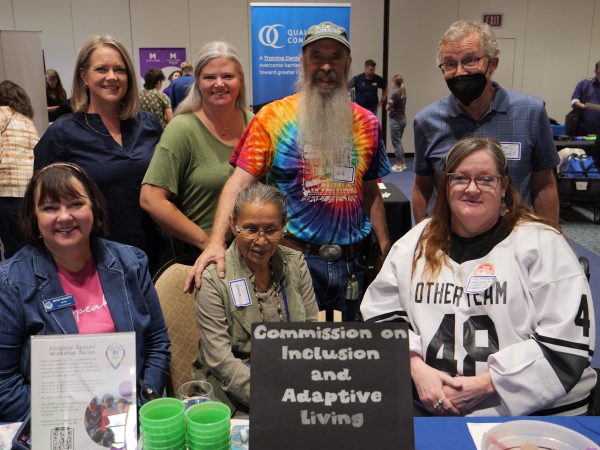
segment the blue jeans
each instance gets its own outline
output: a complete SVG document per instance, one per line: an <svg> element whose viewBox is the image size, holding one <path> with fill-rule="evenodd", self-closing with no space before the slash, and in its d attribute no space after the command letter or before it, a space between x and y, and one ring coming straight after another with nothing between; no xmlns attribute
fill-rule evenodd
<svg viewBox="0 0 600 450"><path fill-rule="evenodd" d="M400 163L404 158L404 151L403 146L401 141L403 136L404 130L407 123L406 118L400 119L390 118L389 122L390 124L390 133L393 147L395 148L396 163Z"/></svg>
<svg viewBox="0 0 600 450"><path fill-rule="evenodd" d="M311 275L313 286L317 300L320 309L336 309L342 311L342 317L343 321L356 321L360 309L360 305L364 292L365 265L364 258L362 254L346 258L341 258L335 261L330 262L323 259L317 255L312 255L305 251L305 258ZM357 300L346 300L346 288L353 273L359 285L359 295Z"/></svg>

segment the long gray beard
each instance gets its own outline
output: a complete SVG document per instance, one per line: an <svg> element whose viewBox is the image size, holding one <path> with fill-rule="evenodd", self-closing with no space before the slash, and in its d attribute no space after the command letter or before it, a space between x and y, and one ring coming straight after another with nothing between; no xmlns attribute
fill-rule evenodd
<svg viewBox="0 0 600 450"><path fill-rule="evenodd" d="M346 88L342 85L329 96L322 96L309 80L301 92L298 110L298 136L297 140L299 147L303 151L305 159L317 159L321 161L324 171L329 172L336 165L350 165L352 157L352 137L353 113Z"/></svg>

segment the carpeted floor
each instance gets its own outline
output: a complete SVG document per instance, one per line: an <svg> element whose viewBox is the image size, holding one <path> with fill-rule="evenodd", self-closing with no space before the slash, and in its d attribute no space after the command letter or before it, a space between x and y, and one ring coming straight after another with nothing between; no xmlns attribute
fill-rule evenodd
<svg viewBox="0 0 600 450"><path fill-rule="evenodd" d="M564 233L579 244L599 255L600 255L600 224L593 223L593 209L579 206L567 206L561 208L560 215L560 224L563 229Z"/></svg>

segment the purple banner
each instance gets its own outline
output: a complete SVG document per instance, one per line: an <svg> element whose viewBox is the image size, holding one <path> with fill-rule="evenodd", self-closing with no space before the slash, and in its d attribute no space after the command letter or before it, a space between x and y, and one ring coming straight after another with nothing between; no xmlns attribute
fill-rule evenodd
<svg viewBox="0 0 600 450"><path fill-rule="evenodd" d="M179 69L180 63L186 59L186 48L139 48L140 68L139 76L143 79L144 74L151 68L158 68L162 69L166 78L174 71ZM167 87L169 83L167 79L163 84L163 88Z"/></svg>

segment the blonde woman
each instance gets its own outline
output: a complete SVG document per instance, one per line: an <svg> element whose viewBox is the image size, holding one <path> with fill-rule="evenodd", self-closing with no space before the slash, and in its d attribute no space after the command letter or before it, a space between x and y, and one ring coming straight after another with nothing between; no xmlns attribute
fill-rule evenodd
<svg viewBox="0 0 600 450"><path fill-rule="evenodd" d="M56 161L74 162L83 167L97 184L107 201L109 238L118 242L135 246L145 251L150 259L151 272L158 269L162 241L159 229L139 206L139 194L142 179L149 164L163 129L155 115L146 111L140 111L135 70L128 52L121 42L108 35L92 36L83 46L76 62L73 80L73 93L71 101L75 113L52 124L34 149L35 156L34 169L38 170Z"/></svg>
<svg viewBox="0 0 600 450"><path fill-rule="evenodd" d="M402 75L396 73L392 80L392 93L387 102L386 107L389 115L390 131L392 142L395 152L396 159L395 164L391 167L394 172L400 172L406 169L402 139L405 127L407 122L405 113L406 101L406 89Z"/></svg>

